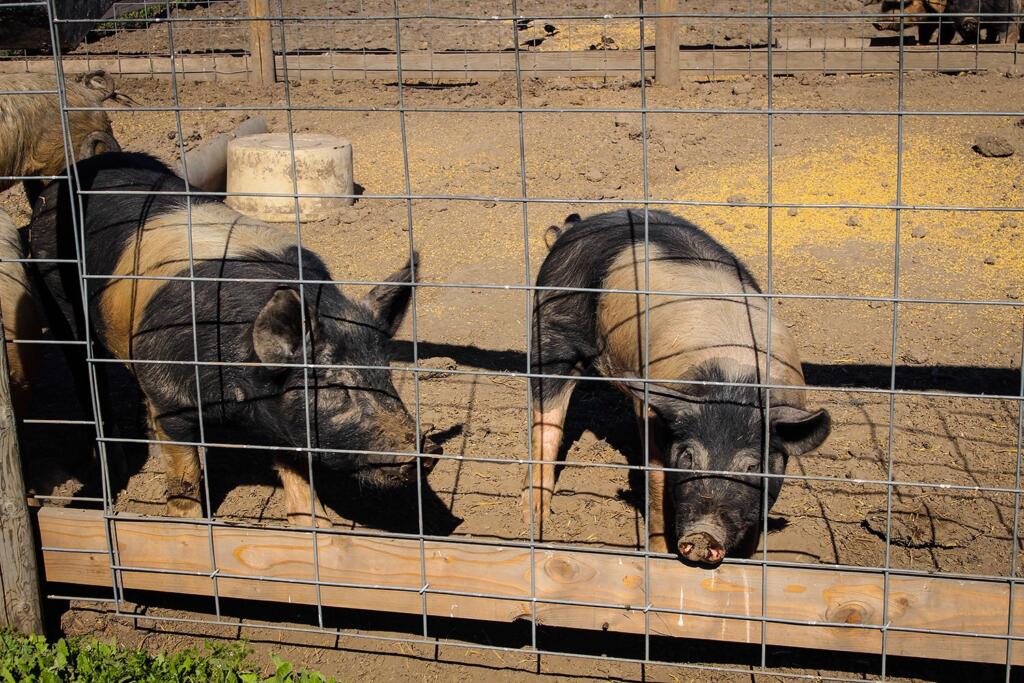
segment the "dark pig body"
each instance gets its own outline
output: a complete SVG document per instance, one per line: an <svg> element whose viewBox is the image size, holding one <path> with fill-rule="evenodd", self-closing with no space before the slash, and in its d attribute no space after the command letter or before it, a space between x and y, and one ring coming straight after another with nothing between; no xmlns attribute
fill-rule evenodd
<svg viewBox="0 0 1024 683"><path fill-rule="evenodd" d="M146 154L103 154L77 164L82 189L139 193L82 197L86 271L107 276L88 280L88 311L93 337L112 358L138 362L128 364L145 396L154 440L199 443L201 418L207 442L313 449L321 469L355 475L362 483L379 487L402 486L417 477L417 446L413 420L396 394L388 369L364 370L322 367L308 369L308 393L302 367L280 367L298 364L388 366L388 341L402 320L410 298L408 285L380 285L361 300L349 300L335 284L305 284L305 315L297 285L281 281L298 280L300 253L290 233L241 215L215 199L193 197L190 216L183 196L150 193L185 192L184 181ZM65 180L48 186L33 208L32 249L37 258L74 258L74 238ZM195 446L156 444L168 463L168 510L175 516L201 516L199 451ZM274 463L284 485L290 522L328 526L325 514L309 488L305 452L297 456L280 453ZM41 266L45 285L76 338L84 338L84 317L74 264ZM302 276L305 280L330 281L330 271L312 251L302 250ZM183 278L190 273L189 241L196 278L240 278L248 281L195 281L195 353L193 347L192 295L189 281L145 278ZM202 410L197 402L195 358L202 362L263 364L259 366L199 365L197 371ZM410 281L410 265L387 277L392 282ZM382 454L331 452L337 449L386 452ZM424 458L424 472L434 463Z"/></svg>
<svg viewBox="0 0 1024 683"><path fill-rule="evenodd" d="M768 472L783 475L788 457L817 448L831 431L828 412L805 410L802 369L796 347L784 324L774 317L771 322L771 375L767 375L768 311L763 298L741 296L760 291L752 276L734 255L692 224L664 211L649 211L649 289L653 291L708 294L700 297L650 294L650 361L645 364L645 296L638 293L536 291L532 372L541 376L532 380L534 457L553 464L559 451L565 414L575 382L571 377L591 368L608 377L621 378L613 383L633 399L639 422L649 419L651 479L648 518L651 550L667 551L665 517L675 528L678 552L693 561L716 564L757 537L763 514L763 486L767 485L769 508L781 490L781 478L764 478L765 390L749 385L771 383L788 386L770 392ZM633 291L647 289L644 261L644 212L626 209L573 222L559 233L538 275L537 286ZM524 490L524 516L543 522L554 486L554 465L535 466L532 484ZM643 366L648 365L651 415L643 416ZM658 384L676 379L728 384ZM662 472L663 467L683 469L690 472ZM703 475L703 471L736 473Z"/></svg>
<svg viewBox="0 0 1024 683"><path fill-rule="evenodd" d="M964 43L1009 41L1014 35L1011 27L1020 21L1008 16L1019 12L1019 0L885 0L881 6L881 12L904 12L903 27L917 26L918 32L918 44L928 44L940 27L939 42L944 44L952 42L956 35L960 35ZM877 30L899 31L900 23L897 17L891 21L875 23Z"/></svg>
<svg viewBox="0 0 1024 683"><path fill-rule="evenodd" d="M968 43L1009 41L1011 37L1011 26L1015 20L1011 17L998 15L1010 15L1017 12L1018 0L947 0L945 12L952 15L960 15L951 18L957 32L961 35L963 42Z"/></svg>

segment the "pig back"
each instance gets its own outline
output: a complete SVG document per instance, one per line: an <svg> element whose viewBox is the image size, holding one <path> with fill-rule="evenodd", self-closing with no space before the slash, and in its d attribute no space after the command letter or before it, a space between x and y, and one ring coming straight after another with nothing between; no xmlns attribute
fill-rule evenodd
<svg viewBox="0 0 1024 683"><path fill-rule="evenodd" d="M0 76L0 91L9 93L0 95L0 175L58 175L66 168L64 139L58 94L32 94L32 91L52 90L56 87L52 77L37 75ZM73 158L77 157L83 141L92 133L112 134L111 124L108 116L104 111L70 111L68 115L72 144ZM104 94L80 84L68 82L66 88L68 107L96 107L103 101ZM0 180L0 191L13 186L17 180Z"/></svg>
<svg viewBox="0 0 1024 683"><path fill-rule="evenodd" d="M650 363L648 377L654 380L695 379L701 365L716 364L730 380L768 382L796 386L804 385L799 353L784 324L774 315L771 320L771 379L766 381L769 322L766 299L741 295L760 292L736 259L724 263L720 253L704 255L675 253L654 242L650 246L649 291L699 293L702 297L652 293L649 300ZM597 367L605 376L643 375L646 338L644 294L604 293L599 296L597 316L599 341ZM647 290L643 246L635 244L625 247L612 262L602 289ZM799 390L773 390L772 398L789 405L802 406L804 392ZM675 385L676 390L688 392L686 385Z"/></svg>

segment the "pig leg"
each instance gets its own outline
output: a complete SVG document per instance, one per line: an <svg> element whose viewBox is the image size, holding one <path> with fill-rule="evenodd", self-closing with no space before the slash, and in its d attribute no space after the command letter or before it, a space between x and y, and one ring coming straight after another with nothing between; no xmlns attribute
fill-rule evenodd
<svg viewBox="0 0 1024 683"><path fill-rule="evenodd" d="M668 549L665 528L665 473L663 469L653 469L645 473L648 479L647 504L647 516L648 544L650 552L667 553ZM643 418L643 401L635 401L638 431L642 446L646 421L649 432L647 465L653 468L664 468L664 460L655 421Z"/></svg>
<svg viewBox="0 0 1024 683"><path fill-rule="evenodd" d="M202 475L198 448L190 446L159 444L156 448L162 452L166 463L167 511L170 516L196 518L203 518L200 487ZM158 440L169 440L168 436L157 430L155 435Z"/></svg>
<svg viewBox="0 0 1024 683"><path fill-rule="evenodd" d="M532 490L530 484L529 473L522 495L523 520L528 524L532 519L541 533L544 518L550 511L550 503L555 484L555 463L557 459L563 435L563 428L566 412L576 381L565 383L555 395L547 399L535 400L533 413L532 436L533 460L541 460L543 464L534 464L532 468Z"/></svg>
<svg viewBox="0 0 1024 683"><path fill-rule="evenodd" d="M150 444L150 454L159 453L164 458L166 470L165 479L167 491L167 512L169 516L180 517L199 518L203 517L200 488L202 472L198 448L191 446L165 444ZM150 431L156 441L174 441L164 432L150 407Z"/></svg>
<svg viewBox="0 0 1024 683"><path fill-rule="evenodd" d="M300 469L298 462L291 456L280 454L275 457L274 467L282 481L285 498L287 519L290 524L295 526L328 528L332 526L323 507L318 498L314 496L306 476Z"/></svg>

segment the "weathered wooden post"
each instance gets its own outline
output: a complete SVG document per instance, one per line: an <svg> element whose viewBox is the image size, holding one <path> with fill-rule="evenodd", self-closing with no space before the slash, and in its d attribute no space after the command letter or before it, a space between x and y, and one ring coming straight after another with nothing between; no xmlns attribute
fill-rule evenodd
<svg viewBox="0 0 1024 683"><path fill-rule="evenodd" d="M6 342L0 313L0 592L0 627L8 627L25 634L43 634L43 625L35 542L28 510L9 382Z"/></svg>
<svg viewBox="0 0 1024 683"><path fill-rule="evenodd" d="M271 35L271 25L269 21L254 20L249 22L250 66L249 79L251 83L265 85L275 83L275 65L273 47ZM269 0L249 0L248 4L250 16L254 18L269 17Z"/></svg>
<svg viewBox="0 0 1024 683"><path fill-rule="evenodd" d="M659 85L674 86L679 85L679 48L678 25L679 21L677 17L658 17L655 21L655 83ZM657 0L657 10L659 14L673 13L677 12L677 0Z"/></svg>

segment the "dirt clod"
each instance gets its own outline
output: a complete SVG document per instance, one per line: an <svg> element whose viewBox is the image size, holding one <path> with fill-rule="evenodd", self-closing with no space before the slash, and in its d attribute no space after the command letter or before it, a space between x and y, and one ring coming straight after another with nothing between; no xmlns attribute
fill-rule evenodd
<svg viewBox="0 0 1024 683"><path fill-rule="evenodd" d="M747 202L747 197L742 194L733 194L728 196L726 201L730 204L741 204Z"/></svg>
<svg viewBox="0 0 1024 683"><path fill-rule="evenodd" d="M996 263L996 258L993 256L989 255L984 258L984 263L987 265L995 265Z"/></svg>
<svg viewBox="0 0 1024 683"><path fill-rule="evenodd" d="M916 227L912 230L911 235L912 237L920 239L925 237L927 233L925 229L921 227Z"/></svg>
<svg viewBox="0 0 1024 683"><path fill-rule="evenodd" d="M1008 157L1014 154L1014 149L1007 140L995 135L986 133L976 136L973 147L974 151L984 157L994 158Z"/></svg>
<svg viewBox="0 0 1024 683"><path fill-rule="evenodd" d="M605 177L605 173L601 169L595 168L591 168L586 171L585 176L586 179L591 182L599 182Z"/></svg>
<svg viewBox="0 0 1024 683"><path fill-rule="evenodd" d="M792 207L787 211L787 215L791 217L794 217L798 215L798 209L794 207Z"/></svg>
<svg viewBox="0 0 1024 683"><path fill-rule="evenodd" d="M852 215L847 218L846 225L852 227L861 227L861 221L859 217L854 215Z"/></svg>
<svg viewBox="0 0 1024 683"><path fill-rule="evenodd" d="M451 370L455 370L459 364L452 358L443 356L420 359L419 366L422 368L430 368L434 370L420 372L420 379L423 380L437 379L451 376Z"/></svg>

